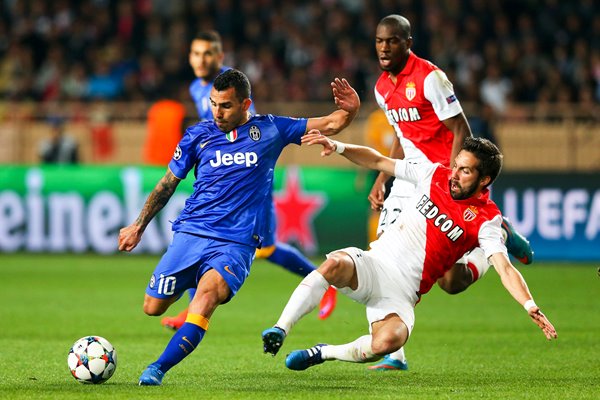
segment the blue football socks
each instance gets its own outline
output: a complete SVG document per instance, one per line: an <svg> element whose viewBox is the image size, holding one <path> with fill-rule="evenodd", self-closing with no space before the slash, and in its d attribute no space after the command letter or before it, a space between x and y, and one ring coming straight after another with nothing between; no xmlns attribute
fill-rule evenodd
<svg viewBox="0 0 600 400"><path fill-rule="evenodd" d="M154 364L160 365L160 369L164 374L171 368L182 360L194 350L201 341L208 327L208 320L202 316L197 314L188 314L186 321L175 333L162 354Z"/></svg>
<svg viewBox="0 0 600 400"><path fill-rule="evenodd" d="M297 249L285 243L277 242L275 250L267 259L271 262L279 265L287 270L303 277L307 276L308 274L316 269L314 265Z"/></svg>

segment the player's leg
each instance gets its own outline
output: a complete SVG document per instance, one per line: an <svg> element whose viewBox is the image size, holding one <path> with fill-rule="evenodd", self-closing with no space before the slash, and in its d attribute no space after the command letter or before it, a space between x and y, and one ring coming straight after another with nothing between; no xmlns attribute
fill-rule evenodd
<svg viewBox="0 0 600 400"><path fill-rule="evenodd" d="M256 257L259 258L264 258L271 262L280 266L289 271L302 277L305 277L317 268L296 248L288 244L280 242L276 242L275 244L264 249L257 250Z"/></svg>
<svg viewBox="0 0 600 400"><path fill-rule="evenodd" d="M288 244L281 242L276 242L275 237L277 219L274 204L272 201L269 216L269 229L263 240L263 248L257 249L256 258L264 258L275 264L280 266L287 270L300 276L305 277L317 268L316 266L296 248ZM333 287L330 287L325 293L320 302L318 318L323 319L328 318L335 309L337 297L337 293Z"/></svg>
<svg viewBox="0 0 600 400"><path fill-rule="evenodd" d="M460 260L437 281L438 285L445 291L450 294L458 294L465 290L472 284L483 277L485 273L489 270L490 266L481 248L475 248Z"/></svg>
<svg viewBox="0 0 600 400"><path fill-rule="evenodd" d="M188 313L188 307L187 307L175 316L168 316L161 319L161 325L167 328L175 330L179 329L185 321ZM191 289L188 289L189 302L191 302L196 292L195 288Z"/></svg>
<svg viewBox="0 0 600 400"><path fill-rule="evenodd" d="M167 298L157 298L147 294L145 294L143 308L144 313L150 316L159 316L163 314L173 303L177 301L177 297Z"/></svg>
<svg viewBox="0 0 600 400"><path fill-rule="evenodd" d="M476 248L461 259L437 281L438 285L445 291L450 294L456 294L465 290L484 275L490 267L482 248ZM386 355L383 360L375 365L369 367L370 370L379 371L404 370L408 370L408 365L403 347L396 351L396 352Z"/></svg>
<svg viewBox="0 0 600 400"><path fill-rule="evenodd" d="M380 359L382 355L394 352L403 346L406 342L409 335L409 331L406 325L398 315L394 314L389 314L383 320L372 323L372 334L359 337L356 341L341 345L329 345L319 344L309 349L292 351L286 358L286 365L289 369L296 370L303 370L329 360L335 360L358 363L371 362Z"/></svg>
<svg viewBox="0 0 600 400"><path fill-rule="evenodd" d="M154 295L154 297L175 297L190 286L189 279L195 280L199 276L196 293L189 307L189 311L185 323L175 333L160 357L143 372L139 380L139 385L160 385L165 373L193 351L201 341L208 327L208 322L214 311L219 305L230 300L237 292L247 277L254 255L255 249L249 246L188 235L194 238L183 243L188 251L194 255L190 258L187 254L181 254L181 260L199 260L189 267L179 271L177 275L167 276L170 282L169 286L151 284L147 291L162 292L162 295ZM181 286L177 286L180 279L184 281ZM197 253L201 253L201 257L197 257Z"/></svg>
<svg viewBox="0 0 600 400"><path fill-rule="evenodd" d="M329 255L326 261L315 271L306 276L292 294L282 313L274 327L263 331L263 338L264 352L275 355L279 350L286 336L298 320L315 308L331 284L337 287L350 287L355 289L357 284L356 270L352 259L345 252L339 251Z"/></svg>
<svg viewBox="0 0 600 400"><path fill-rule="evenodd" d="M264 258L277 265L278 265L291 272L304 277L316 269L314 265L298 250L294 247L288 244L277 241L275 245L265 247L256 250L256 258ZM330 286L321 299L319 306L319 311L318 318L323 319L328 318L334 310L337 302L337 292L334 287Z"/></svg>
<svg viewBox="0 0 600 400"><path fill-rule="evenodd" d="M216 308L230 296L230 290L228 284L216 270L208 270L201 278L194 298L189 306L189 312L185 322L175 333L161 355L154 363L150 364L142 374L139 381L139 385L160 385L165 373L181 361L198 346L209 326L209 320Z"/></svg>

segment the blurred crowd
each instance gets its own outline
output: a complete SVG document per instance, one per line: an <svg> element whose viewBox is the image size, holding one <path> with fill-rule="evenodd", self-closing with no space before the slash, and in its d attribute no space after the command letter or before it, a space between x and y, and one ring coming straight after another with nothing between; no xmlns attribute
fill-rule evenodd
<svg viewBox="0 0 600 400"><path fill-rule="evenodd" d="M600 3L593 0L319 0L207 0L185 1L161 0L0 0L0 96L4 99L49 101L56 100L133 100L152 101L174 91L183 96L194 76L188 64L189 43L196 31L216 29L223 37L227 65L238 67L248 75L253 85L253 96L256 102L331 100L330 81L334 76L346 77L366 100L372 100L372 88L379 73L374 47L374 35L377 23L385 15L396 13L406 16L412 23L415 53L434 62L450 76L461 101L485 105L499 115L507 112L509 103L572 103L595 106L600 100Z"/></svg>

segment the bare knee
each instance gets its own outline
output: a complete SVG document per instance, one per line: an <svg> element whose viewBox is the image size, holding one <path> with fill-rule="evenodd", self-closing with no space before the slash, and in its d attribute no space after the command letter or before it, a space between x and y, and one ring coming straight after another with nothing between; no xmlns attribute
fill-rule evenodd
<svg viewBox="0 0 600 400"><path fill-rule="evenodd" d="M319 273L331 284L339 288L348 286L356 290L357 282L356 270L353 261L349 255L343 252L337 252L328 256L327 260L322 263L318 270Z"/></svg>
<svg viewBox="0 0 600 400"><path fill-rule="evenodd" d="M341 261L341 257L340 253L335 253L328 257L321 265L318 269L319 273L321 273L325 278L329 280L328 277L334 278L339 272L340 270Z"/></svg>
<svg viewBox="0 0 600 400"><path fill-rule="evenodd" d="M372 342L372 350L374 354L380 355L384 355L392 353L396 351L401 348L404 344L406 340L402 335L392 332L387 331L379 334L373 337Z"/></svg>
<svg viewBox="0 0 600 400"><path fill-rule="evenodd" d="M169 307L171 302L166 299L160 299L156 298L146 295L144 299L143 309L144 313L150 316L159 316L166 312Z"/></svg>
<svg viewBox="0 0 600 400"><path fill-rule="evenodd" d="M390 314L382 320L372 324L372 352L378 355L384 355L392 353L398 350L405 344L408 339L409 333L407 326L398 315Z"/></svg>
<svg viewBox="0 0 600 400"><path fill-rule="evenodd" d="M464 282L459 282L442 278L438 279L438 284L442 290L443 290L449 294L454 295L452 294L457 294L463 292L470 285L466 284L465 286Z"/></svg>
<svg viewBox="0 0 600 400"><path fill-rule="evenodd" d="M452 269L446 272L442 277L437 280L438 284L443 290L449 294L457 294L462 292L468 288L473 282L473 277L471 272L467 266L463 264L455 264Z"/></svg>

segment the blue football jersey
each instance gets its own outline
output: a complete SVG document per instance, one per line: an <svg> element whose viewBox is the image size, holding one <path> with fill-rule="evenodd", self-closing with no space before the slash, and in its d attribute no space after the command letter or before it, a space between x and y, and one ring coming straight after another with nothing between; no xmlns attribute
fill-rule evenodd
<svg viewBox="0 0 600 400"><path fill-rule="evenodd" d="M245 124L228 133L220 131L213 121L203 121L187 129L183 138L177 147L173 158L169 164L170 169L177 178L184 179L192 168L196 178L192 195L186 201L185 206L178 218L173 224L173 230L209 237L213 237L253 246L259 248L271 221L270 210L274 168L277 160L284 147L291 143L300 144L301 138L306 130L307 119L301 119L268 115L254 115Z"/></svg>
<svg viewBox="0 0 600 400"><path fill-rule="evenodd" d="M213 117L210 104L210 94L213 86L214 80L204 84L200 78L196 78L191 84L189 89L191 97L193 98L198 114L200 121L209 120L213 120ZM249 110L252 115L256 114L253 102ZM222 67L218 73L220 74L230 69L230 67Z"/></svg>

